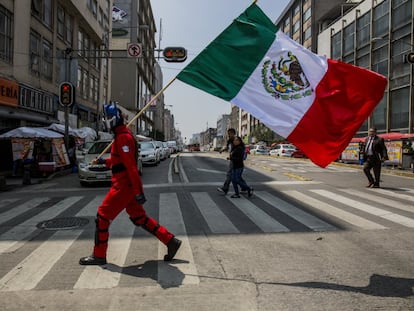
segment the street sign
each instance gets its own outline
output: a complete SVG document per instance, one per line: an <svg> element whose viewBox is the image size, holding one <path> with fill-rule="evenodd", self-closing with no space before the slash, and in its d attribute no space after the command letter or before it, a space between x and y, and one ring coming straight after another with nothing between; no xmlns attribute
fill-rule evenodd
<svg viewBox="0 0 414 311"><path fill-rule="evenodd" d="M127 51L128 57L134 58L143 56L142 55L142 44L138 43L128 43L127 47Z"/></svg>

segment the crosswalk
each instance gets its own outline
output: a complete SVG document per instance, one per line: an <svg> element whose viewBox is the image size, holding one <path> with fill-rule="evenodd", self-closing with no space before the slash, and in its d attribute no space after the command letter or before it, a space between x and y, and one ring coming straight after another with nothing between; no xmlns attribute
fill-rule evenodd
<svg viewBox="0 0 414 311"><path fill-rule="evenodd" d="M322 232L342 230L384 230L397 227L414 229L414 191L410 189L389 190L385 189L368 189L364 191L349 188L330 190L319 188L317 184L302 190L260 190L250 199L244 196L239 199L218 195L213 187L201 191L179 192L163 192L151 194L147 209L148 213L156 218L183 242L175 261L166 264L162 259L166 250L165 246L139 228L133 227L124 211L111 225L108 258L109 264L102 267L92 266L86 267L77 265L79 257L92 249L96 209L105 195L83 194L63 197L39 196L26 201L16 198L0 200L0 291L39 290L44 288L46 281L59 272L59 265L71 270L71 278L55 281L53 288L91 289L149 285L144 276L150 276L154 286L168 286L195 285L200 283L197 268L197 254L193 241L199 237L214 235L268 234L298 232ZM89 218L89 224L68 230L59 229L47 232L37 226L40 222L61 217ZM142 282L128 282L127 277L142 276ZM142 271L145 265L152 268L152 275Z"/></svg>

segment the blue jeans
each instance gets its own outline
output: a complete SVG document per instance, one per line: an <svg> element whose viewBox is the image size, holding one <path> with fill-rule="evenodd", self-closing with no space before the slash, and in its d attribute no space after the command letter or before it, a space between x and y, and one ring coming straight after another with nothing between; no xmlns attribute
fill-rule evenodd
<svg viewBox="0 0 414 311"><path fill-rule="evenodd" d="M240 186L242 190L250 190L250 188L247 184L242 177L242 175L244 168L238 168L234 169L233 167L232 172L232 182L235 193L235 194L239 194L239 191L238 186Z"/></svg>

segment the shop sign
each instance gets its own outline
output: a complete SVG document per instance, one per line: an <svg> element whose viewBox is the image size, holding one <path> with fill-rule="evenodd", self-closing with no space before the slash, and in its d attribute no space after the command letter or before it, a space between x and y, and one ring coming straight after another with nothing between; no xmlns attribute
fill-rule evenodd
<svg viewBox="0 0 414 311"><path fill-rule="evenodd" d="M12 81L4 79L0 79L0 105L4 105L16 107L18 106L18 84Z"/></svg>

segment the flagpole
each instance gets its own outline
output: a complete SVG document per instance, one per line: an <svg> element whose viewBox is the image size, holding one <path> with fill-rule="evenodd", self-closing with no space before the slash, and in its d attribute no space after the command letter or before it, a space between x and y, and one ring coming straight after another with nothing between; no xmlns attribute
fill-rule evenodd
<svg viewBox="0 0 414 311"><path fill-rule="evenodd" d="M128 122L127 127L129 128L133 122L141 116L162 93L175 81L176 77L175 77L169 82L155 95L131 120L131 121ZM105 148L97 158L98 159L102 157L108 150L112 145L114 141L113 139L109 145Z"/></svg>

